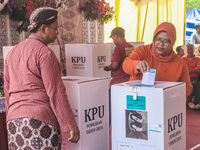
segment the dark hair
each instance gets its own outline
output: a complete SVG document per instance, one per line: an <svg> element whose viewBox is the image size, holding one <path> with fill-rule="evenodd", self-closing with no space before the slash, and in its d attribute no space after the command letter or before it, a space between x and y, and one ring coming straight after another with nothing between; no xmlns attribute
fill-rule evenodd
<svg viewBox="0 0 200 150"><path fill-rule="evenodd" d="M184 46L178 46L177 48L176 46L176 51L177 53L180 52L180 48Z"/></svg>
<svg viewBox="0 0 200 150"><path fill-rule="evenodd" d="M114 35L116 35L120 37L125 37L125 30L121 27L118 27L114 28L111 32L110 38L111 37Z"/></svg>
<svg viewBox="0 0 200 150"><path fill-rule="evenodd" d="M188 46L193 46L193 49L195 49L195 45L193 43L189 43L185 46L188 48Z"/></svg>
<svg viewBox="0 0 200 150"><path fill-rule="evenodd" d="M42 24L38 24L37 27L30 31L30 33L36 33L38 30L43 24L47 26L47 27L51 27L49 26L53 23L44 23Z"/></svg>
<svg viewBox="0 0 200 150"><path fill-rule="evenodd" d="M28 19L24 22L23 27L23 28L26 32L29 25L29 19ZM32 33L36 33L38 30L42 25L43 24L38 24L34 29L29 32ZM48 27L53 23L42 23Z"/></svg>
<svg viewBox="0 0 200 150"><path fill-rule="evenodd" d="M40 7L36 9L31 13L30 18L26 20L23 26L24 30L28 30L32 33L34 33L38 31L38 30L43 24L49 27L49 26L57 20L58 11L55 9L48 7Z"/></svg>

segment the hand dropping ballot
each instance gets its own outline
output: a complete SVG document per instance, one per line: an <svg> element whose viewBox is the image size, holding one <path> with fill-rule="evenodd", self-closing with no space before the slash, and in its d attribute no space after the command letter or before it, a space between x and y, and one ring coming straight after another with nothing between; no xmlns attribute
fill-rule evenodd
<svg viewBox="0 0 200 150"><path fill-rule="evenodd" d="M150 69L150 71L145 72L143 75L142 80L142 84L147 85L154 85L155 81L156 70L154 69Z"/></svg>

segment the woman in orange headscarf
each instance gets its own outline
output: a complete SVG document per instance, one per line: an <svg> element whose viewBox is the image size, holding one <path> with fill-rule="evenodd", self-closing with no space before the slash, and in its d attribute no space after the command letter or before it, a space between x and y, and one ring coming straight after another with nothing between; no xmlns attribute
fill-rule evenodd
<svg viewBox="0 0 200 150"><path fill-rule="evenodd" d="M189 96L191 92L192 88L188 70L186 65L184 61L179 57L177 56L173 50L173 46L175 42L176 38L176 30L173 24L172 24L168 22L164 22L159 25L158 26L155 31L152 43L149 45L140 46L136 48L135 49L130 56L126 58L123 64L123 70L128 74L130 74L130 80L141 80L142 78L142 74L148 70L151 69L156 69L156 76L155 80L158 81L166 81L185 82L186 84L186 96Z"/></svg>

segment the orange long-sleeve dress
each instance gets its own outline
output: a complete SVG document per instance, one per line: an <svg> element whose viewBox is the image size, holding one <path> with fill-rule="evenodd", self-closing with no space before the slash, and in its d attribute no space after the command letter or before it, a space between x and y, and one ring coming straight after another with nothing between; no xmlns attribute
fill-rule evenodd
<svg viewBox="0 0 200 150"><path fill-rule="evenodd" d="M180 57L176 56L175 56L173 60L166 62L162 61L158 61L155 57L153 57L149 50L148 46L147 45L145 46L140 46L136 48L135 49L130 56L125 59L123 65L123 70L128 74L130 74L130 79L128 80L141 80L142 78L142 73L136 69L136 65L139 61L144 60L145 60L149 63L150 69L156 69L156 76L155 80L158 81L164 81L181 82L185 82L186 84L186 96L189 96L193 88L191 83L187 66L183 60Z"/></svg>

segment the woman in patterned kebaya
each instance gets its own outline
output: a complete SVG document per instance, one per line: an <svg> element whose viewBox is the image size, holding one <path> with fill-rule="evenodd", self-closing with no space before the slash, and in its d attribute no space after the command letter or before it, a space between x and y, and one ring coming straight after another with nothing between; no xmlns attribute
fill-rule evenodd
<svg viewBox="0 0 200 150"><path fill-rule="evenodd" d="M42 7L33 11L29 19L28 29L31 33L30 37L16 45L9 52L5 61L4 70L4 77L5 81L4 85L6 101L7 125L9 149L25 149L29 150L36 149L45 150L50 149L61 150L61 131L63 133L70 132L70 137L68 140L71 142L77 143L80 137L79 130L77 126L71 109L68 100L61 77L61 72L59 67L59 63L54 53L47 45L55 40L57 36L57 30L58 26L57 21L57 15L58 13L55 9L47 7Z"/></svg>

